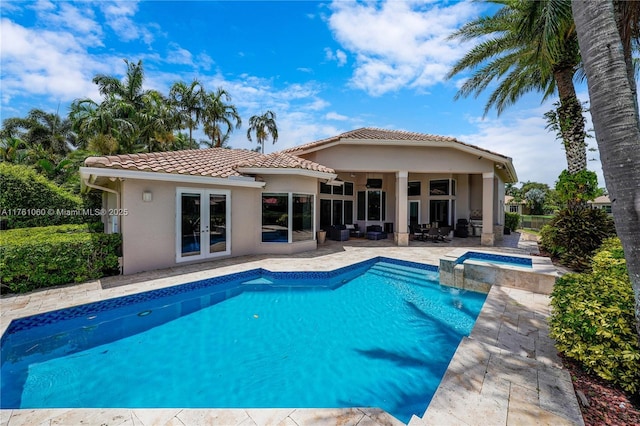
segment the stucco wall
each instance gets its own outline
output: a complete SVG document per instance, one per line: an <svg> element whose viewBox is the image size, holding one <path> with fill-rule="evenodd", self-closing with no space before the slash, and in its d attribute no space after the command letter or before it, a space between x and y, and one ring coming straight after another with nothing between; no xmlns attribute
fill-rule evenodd
<svg viewBox="0 0 640 426"><path fill-rule="evenodd" d="M417 147L340 145L304 155L304 157L337 170L364 171L394 172L398 170L403 170L411 172L452 173L479 173L493 171L493 162L478 156L449 148L425 147Z"/></svg>
<svg viewBox="0 0 640 426"><path fill-rule="evenodd" d="M128 210L128 215L121 218L121 231L123 235L123 273L128 274L143 271L169 267L177 265L176 258L176 188L222 189L231 190L231 251L233 256L255 253L256 237L259 233L260 190L253 188L193 185L129 179L122 183L122 208ZM153 195L153 200L147 203L142 200L142 191L150 191Z"/></svg>
<svg viewBox="0 0 640 426"><path fill-rule="evenodd" d="M262 253L285 254L315 249L316 245L315 240L292 243L262 243L261 222L261 193L286 192L316 194L317 179L307 177L275 176L262 176L266 184L265 189L236 187L186 184L128 179L121 183L121 208L127 210L128 215L120 217L120 229L123 235L123 273L129 274L190 263L189 261L176 262L176 192L178 188L211 189L231 190L231 216L230 220L231 256L237 256ZM151 202L144 202L141 195L145 191L150 191L153 198ZM113 208L115 199L109 198L109 206ZM194 262L212 261L216 258L210 258Z"/></svg>

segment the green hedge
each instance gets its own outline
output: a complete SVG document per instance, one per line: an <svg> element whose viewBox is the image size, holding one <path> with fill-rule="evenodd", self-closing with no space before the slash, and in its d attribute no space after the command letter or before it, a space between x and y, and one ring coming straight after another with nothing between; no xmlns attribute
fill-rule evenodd
<svg viewBox="0 0 640 426"><path fill-rule="evenodd" d="M520 214L517 213L505 212L505 225L509 230L514 231L519 228L520 222L521 219Z"/></svg>
<svg viewBox="0 0 640 426"><path fill-rule="evenodd" d="M605 241L593 259L591 273L568 274L558 279L551 296L552 315L550 321L550 336L556 340L556 346L561 353L581 363L584 368L630 392L640 391L640 354L635 327L634 310L634 295L627 272L625 259L619 239L614 238Z"/></svg>
<svg viewBox="0 0 640 426"><path fill-rule="evenodd" d="M81 211L83 207L83 202L81 198L68 192L51 182L31 168L23 165L14 165L3 162L0 165L0 213L8 228L36 227L66 224L78 224L86 222L88 217L82 214L74 215L61 214L60 211Z"/></svg>
<svg viewBox="0 0 640 426"><path fill-rule="evenodd" d="M121 234L107 234L91 232L91 225L63 225L57 226L0 231L0 274L2 278L2 293L12 292L23 293L40 288L89 280L119 273L118 256L121 245Z"/></svg>

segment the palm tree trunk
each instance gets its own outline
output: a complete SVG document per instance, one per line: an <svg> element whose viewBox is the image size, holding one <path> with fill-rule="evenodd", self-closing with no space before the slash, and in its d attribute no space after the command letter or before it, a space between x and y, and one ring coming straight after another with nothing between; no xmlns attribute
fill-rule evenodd
<svg viewBox="0 0 640 426"><path fill-rule="evenodd" d="M572 69L563 68L554 70L554 77L559 94L560 104L557 110L560 128L565 149L568 171L572 175L587 169L587 160L585 138L585 127L584 118L582 114L582 107L576 95L573 79L574 73Z"/></svg>
<svg viewBox="0 0 640 426"><path fill-rule="evenodd" d="M635 296L635 311L636 327L640 343L640 231L640 158L640 118L636 107L635 86L630 80L626 58L616 23L614 7L611 1L573 0L572 7L584 68L587 76L593 122L607 188L612 202L612 211L618 236L622 242L629 275Z"/></svg>

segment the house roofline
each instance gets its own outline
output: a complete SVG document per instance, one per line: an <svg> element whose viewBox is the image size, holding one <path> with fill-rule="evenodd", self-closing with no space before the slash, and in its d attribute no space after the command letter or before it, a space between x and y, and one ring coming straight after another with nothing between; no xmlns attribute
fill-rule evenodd
<svg viewBox="0 0 640 426"><path fill-rule="evenodd" d="M294 175L330 180L335 179L338 175L335 173L331 173L309 170L294 168L271 168L249 167L238 167L236 170L241 173L246 174L275 175Z"/></svg>
<svg viewBox="0 0 640 426"><path fill-rule="evenodd" d="M205 176L177 174L158 172L153 172L107 168L85 167L80 167L81 178L89 181L93 181L98 177L146 180L185 183L191 183L212 185L221 185L238 187L259 188L265 187L266 183L235 176L224 178Z"/></svg>

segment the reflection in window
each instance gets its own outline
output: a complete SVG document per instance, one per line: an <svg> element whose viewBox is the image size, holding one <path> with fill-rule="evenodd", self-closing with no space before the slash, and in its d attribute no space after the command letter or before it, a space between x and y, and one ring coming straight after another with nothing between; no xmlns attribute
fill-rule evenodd
<svg viewBox="0 0 640 426"><path fill-rule="evenodd" d="M282 194L264 193L262 196L262 242L288 242L288 194Z"/></svg>
<svg viewBox="0 0 640 426"><path fill-rule="evenodd" d="M314 227L313 222L313 195L297 194L293 194L292 198L293 204L293 209L292 214L293 218L292 223L292 242L308 240L313 240L314 237L313 232Z"/></svg>
<svg viewBox="0 0 640 426"><path fill-rule="evenodd" d="M431 180L430 183L430 195L449 195L449 182L448 178L443 180Z"/></svg>
<svg viewBox="0 0 640 426"><path fill-rule="evenodd" d="M454 196L456 195L456 181L453 179L441 179L439 180L431 180L429 183L429 194L433 196L445 196L449 195Z"/></svg>
<svg viewBox="0 0 640 426"><path fill-rule="evenodd" d="M314 199L314 195L304 194L274 193L264 193L262 196L262 242L289 242L289 235L291 232L292 238L292 242L298 241L311 240L314 238L313 231L314 227L313 223ZM290 198L291 196L291 221L289 214Z"/></svg>
<svg viewBox="0 0 640 426"><path fill-rule="evenodd" d="M226 228L226 214L227 206L226 195L222 194L211 194L209 202L210 204L210 253L226 251L226 243L227 237Z"/></svg>
<svg viewBox="0 0 640 426"><path fill-rule="evenodd" d="M385 220L386 198L386 193L379 190L370 190L368 191L358 191L357 198L358 203L357 210L357 220L376 221L380 221Z"/></svg>

